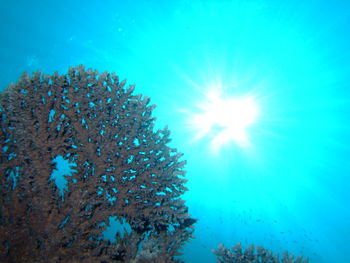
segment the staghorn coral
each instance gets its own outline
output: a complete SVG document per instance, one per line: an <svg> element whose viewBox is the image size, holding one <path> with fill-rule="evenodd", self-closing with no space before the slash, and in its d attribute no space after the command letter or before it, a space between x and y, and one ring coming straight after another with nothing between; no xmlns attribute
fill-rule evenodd
<svg viewBox="0 0 350 263"><path fill-rule="evenodd" d="M116 74L102 73L81 67L70 68L67 75L42 75L39 71L31 77L26 73L14 84L0 94L1 137L0 218L0 262L48 262L88 262L180 262L175 257L183 244L191 237L195 220L190 217L181 195L186 191L183 167L186 163L180 160L182 154L167 146L170 132L166 129L154 131L154 119L151 115L154 105L149 105L149 98L133 94L134 86L125 87L125 81L120 82ZM55 161L58 156L75 165L71 174L65 176L67 187L62 196L51 175L55 167ZM111 215L130 224L131 231L117 236L116 242L112 243L101 238Z"/></svg>
<svg viewBox="0 0 350 263"><path fill-rule="evenodd" d="M247 249L243 249L240 243L236 244L238 245L232 247L232 249L227 248L222 244L219 245L217 250L213 250L213 252L217 257L217 262L220 263L309 263L308 259L305 259L301 256L295 257L294 255L290 255L288 252L284 252L282 258L280 258L279 254L274 254L270 251L262 247L257 246L256 248L251 244Z"/></svg>

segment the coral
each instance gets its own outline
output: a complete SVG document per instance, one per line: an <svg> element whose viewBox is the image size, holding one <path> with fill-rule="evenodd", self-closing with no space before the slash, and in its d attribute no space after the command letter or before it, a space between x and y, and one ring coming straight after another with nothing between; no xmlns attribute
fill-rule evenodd
<svg viewBox="0 0 350 263"><path fill-rule="evenodd" d="M149 98L133 94L134 86L127 87L114 73L99 73L81 66L69 69L68 75L44 75L37 71L31 78L27 73L0 94L1 141L0 172L0 262L47 262L48 258L53 262L178 262L179 249L192 236L194 220L190 216L181 195L187 190L184 185L186 181L184 168L185 162L180 160L182 155L166 145L170 141L168 128L154 131L155 118L151 115L155 105L149 105ZM58 157L74 165L70 175L66 174L67 185L62 194L51 176L55 169L55 161ZM116 243L102 239L102 232L109 226L109 217L115 217L130 225L131 231L116 235Z"/></svg>
<svg viewBox="0 0 350 263"><path fill-rule="evenodd" d="M256 248L251 244L247 249L243 249L240 243L236 244L238 245L232 247L232 249L227 248L222 244L219 245L217 250L213 250L213 252L217 257L217 262L220 263L309 263L308 259L305 259L301 256L295 257L294 255L290 255L288 252L284 252L282 258L280 258L279 254L274 254L270 251L262 247L257 246Z"/></svg>

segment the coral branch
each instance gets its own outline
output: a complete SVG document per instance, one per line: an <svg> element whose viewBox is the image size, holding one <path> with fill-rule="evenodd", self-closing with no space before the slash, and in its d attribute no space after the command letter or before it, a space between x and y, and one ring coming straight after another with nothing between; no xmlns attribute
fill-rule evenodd
<svg viewBox="0 0 350 263"><path fill-rule="evenodd" d="M252 245L245 249L244 250L239 242L237 245L232 247L231 249L227 248L222 244L219 245L217 250L213 250L213 252L217 257L217 262L220 263L309 263L308 259L305 259L301 256L296 257L292 255L285 251L282 258L280 258L279 254L274 254L269 250L262 247L257 246L256 248Z"/></svg>
<svg viewBox="0 0 350 263"><path fill-rule="evenodd" d="M0 135L2 147L0 173L0 262L46 262L49 257L51 262L156 262L161 259L165 262L179 262L175 258L181 247L191 236L195 220L191 219L184 204L180 197L186 191L183 167L185 163L179 160L181 155L166 145L169 141L169 133L167 129L154 131L153 105L149 105L149 98L133 94L134 86L127 87L115 74L86 70L82 66L69 69L67 75L44 75L38 72L31 77L26 73L14 84L0 94L0 116L1 124ZM65 176L67 187L63 197L51 176L55 167L54 161L58 156L75 165L72 174ZM110 216L124 219L131 227L132 231L122 236L118 235L115 243L103 240L101 232L105 230Z"/></svg>

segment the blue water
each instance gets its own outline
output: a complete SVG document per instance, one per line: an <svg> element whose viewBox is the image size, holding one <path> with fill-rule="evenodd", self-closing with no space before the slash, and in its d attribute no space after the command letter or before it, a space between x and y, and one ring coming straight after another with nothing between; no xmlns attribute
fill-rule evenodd
<svg viewBox="0 0 350 263"><path fill-rule="evenodd" d="M172 133L171 145L185 154L189 190L185 196L190 213L199 220L196 226L195 239L185 246L183 258L186 262L216 262L211 250L221 243L230 246L237 243L262 245L277 252L287 250L296 254L303 254L318 263L349 263L348 248L350 241L350 178L350 125L350 2L343 0L275 1L271 0L203 1L194 0L166 1L15 1L0 1L0 87L4 88L19 77L23 71L33 72L39 69L46 73L65 73L69 66L82 64L103 71L113 71L130 83L136 83L136 93L142 93L150 97L157 107L154 113L160 128L168 125ZM206 91L222 87L224 97L254 95L259 109L257 120L247 131L250 147L245 148L231 140L215 152L211 147L216 131L196 140L196 131L187 125L194 112L201 111L197 106L204 102Z"/></svg>

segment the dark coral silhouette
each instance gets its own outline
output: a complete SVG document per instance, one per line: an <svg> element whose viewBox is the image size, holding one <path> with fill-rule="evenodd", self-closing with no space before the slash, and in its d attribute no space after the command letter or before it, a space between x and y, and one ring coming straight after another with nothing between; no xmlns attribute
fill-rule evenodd
<svg viewBox="0 0 350 263"><path fill-rule="evenodd" d="M243 249L241 244L239 243L231 248L232 249L227 248L222 244L220 244L217 250L213 250L213 252L217 257L217 262L220 263L309 263L308 259L305 259L301 256L296 257L288 252L284 252L281 258L278 253L274 254L269 250L259 246L255 247L252 245L245 249Z"/></svg>
<svg viewBox="0 0 350 263"><path fill-rule="evenodd" d="M86 70L82 66L69 69L68 75L43 75L38 72L31 77L26 73L14 84L0 94L1 137L0 218L0 262L178 262L179 249L191 237L195 220L190 217L181 195L186 191L183 166L185 162L180 160L182 154L167 146L170 132L166 129L154 131L153 105L149 105L149 98L133 94L134 86L125 87L125 81L120 82L117 75ZM51 176L55 167L54 159L60 157L76 165L71 175L66 175L67 187L63 197ZM117 234L115 244L103 239L101 233L108 225L108 220L112 215L129 225L132 230Z"/></svg>

